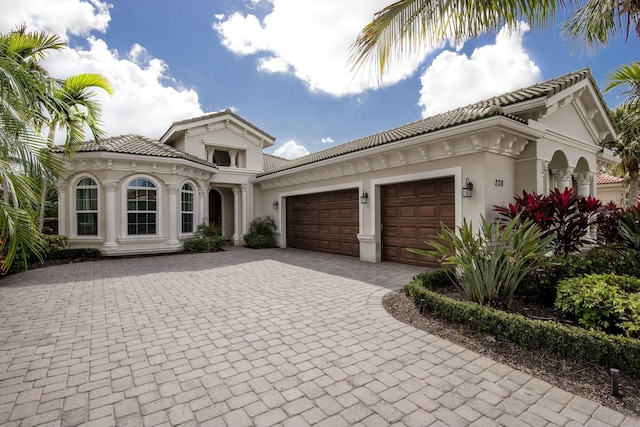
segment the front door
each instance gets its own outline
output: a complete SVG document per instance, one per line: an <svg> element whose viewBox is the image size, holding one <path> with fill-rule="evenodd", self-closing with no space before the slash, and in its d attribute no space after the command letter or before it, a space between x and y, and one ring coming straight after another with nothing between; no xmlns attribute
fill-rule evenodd
<svg viewBox="0 0 640 427"><path fill-rule="evenodd" d="M209 190L209 223L215 224L222 225L222 198L220 193L214 189Z"/></svg>

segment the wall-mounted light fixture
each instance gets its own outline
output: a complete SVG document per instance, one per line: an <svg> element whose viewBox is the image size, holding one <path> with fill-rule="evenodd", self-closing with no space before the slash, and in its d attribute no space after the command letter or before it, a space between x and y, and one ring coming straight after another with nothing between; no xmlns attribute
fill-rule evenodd
<svg viewBox="0 0 640 427"><path fill-rule="evenodd" d="M469 178L467 177L465 181L465 185L462 188L462 196L465 197L471 197L472 195L473 185Z"/></svg>
<svg viewBox="0 0 640 427"><path fill-rule="evenodd" d="M274 210L278 210L279 206L279 203L277 199L275 200L274 200L272 205L273 209Z"/></svg>
<svg viewBox="0 0 640 427"><path fill-rule="evenodd" d="M360 198L360 203L363 204L367 204L368 200L368 195L366 191L364 189Z"/></svg>

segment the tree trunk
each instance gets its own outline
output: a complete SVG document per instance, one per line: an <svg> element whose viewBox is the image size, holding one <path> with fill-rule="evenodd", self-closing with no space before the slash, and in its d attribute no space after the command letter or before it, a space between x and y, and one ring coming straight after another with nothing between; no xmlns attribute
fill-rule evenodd
<svg viewBox="0 0 640 427"><path fill-rule="evenodd" d="M630 180L629 185L629 189L627 201L629 207L633 207L638 206L638 198L639 186L638 179L639 171L638 164L636 163L629 167L628 171Z"/></svg>
<svg viewBox="0 0 640 427"><path fill-rule="evenodd" d="M49 177L46 171L43 177L41 200L40 210L39 214L38 231L42 234L44 222L45 208L48 187ZM55 135L55 126L53 123L49 131L47 142L49 147L53 146Z"/></svg>

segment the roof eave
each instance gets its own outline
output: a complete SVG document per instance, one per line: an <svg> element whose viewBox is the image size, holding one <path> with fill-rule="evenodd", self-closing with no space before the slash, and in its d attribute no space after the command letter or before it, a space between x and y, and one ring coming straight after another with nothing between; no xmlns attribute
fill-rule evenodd
<svg viewBox="0 0 640 427"><path fill-rule="evenodd" d="M410 146L416 144L433 143L442 140L463 136L481 130L487 130L493 127L508 127L529 139L538 139L544 136L544 129L534 127L517 120L501 115L492 116L464 123L451 127L417 135L411 137L390 142L371 147L358 150L313 162L261 174L251 181L256 183L298 172L302 172L316 168L326 166L338 162L347 161L366 156L374 156L382 152L397 150L397 146Z"/></svg>

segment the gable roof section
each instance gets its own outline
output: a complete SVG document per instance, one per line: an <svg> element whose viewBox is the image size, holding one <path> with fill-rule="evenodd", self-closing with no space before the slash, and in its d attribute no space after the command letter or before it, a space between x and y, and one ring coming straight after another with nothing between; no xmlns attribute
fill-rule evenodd
<svg viewBox="0 0 640 427"><path fill-rule="evenodd" d="M494 116L503 116L523 123L527 123L526 119L518 117L519 109L514 107L519 104L538 99L548 99L568 88L588 79L595 87L600 101L606 106L605 102L592 77L589 68L577 71L524 88L497 96L463 107L433 116L327 149L277 165L272 164L274 168L268 169L265 162L265 173L258 176L262 176L314 163L358 151L449 128Z"/></svg>
<svg viewBox="0 0 640 427"><path fill-rule="evenodd" d="M131 134L118 136L102 139L98 143L94 140L84 142L77 151L78 153L87 152L103 152L127 154L156 157L180 159L195 163L212 168L217 169L217 164L208 162L173 148L160 142L140 135ZM55 145L52 150L57 153L63 153L63 148Z"/></svg>
<svg viewBox="0 0 640 427"><path fill-rule="evenodd" d="M249 128L257 134L267 140L268 144L272 145L276 138L236 114L231 109L227 109L222 111L211 113L197 117L179 121L174 121L171 125L160 138L160 141L164 143L171 139L172 135L178 132L194 127L190 125L200 125L204 122L208 121L213 122L222 117L227 116L241 123L244 127Z"/></svg>
<svg viewBox="0 0 640 427"><path fill-rule="evenodd" d="M504 108L511 105L540 98L549 98L570 87L588 78L595 87L598 87L594 80L588 67L580 70L573 72L535 84L531 86L496 96L486 100L481 101L475 104L479 106L490 105L498 105ZM599 91L601 101L605 106L606 104Z"/></svg>

